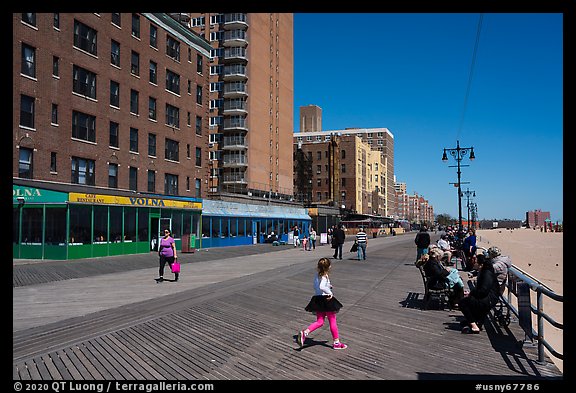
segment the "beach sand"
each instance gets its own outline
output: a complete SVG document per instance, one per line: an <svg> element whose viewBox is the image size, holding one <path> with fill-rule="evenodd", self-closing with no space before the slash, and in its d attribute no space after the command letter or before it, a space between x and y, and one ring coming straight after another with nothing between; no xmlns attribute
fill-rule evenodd
<svg viewBox="0 0 576 393"><path fill-rule="evenodd" d="M498 229L480 230L476 232L478 246L488 248L492 246L499 247L503 255L510 256L513 265L536 279L558 294L563 295L563 233L545 232L538 230L524 228L511 230L510 229ZM559 353L564 353L563 346L563 331L552 326L544 320L544 336L547 342ZM544 296L544 312L558 322L563 324L563 304ZM548 355L559 369L563 373L563 361L553 356L546 350ZM537 326L536 315L532 314L534 330ZM532 301L535 306L535 295Z"/></svg>

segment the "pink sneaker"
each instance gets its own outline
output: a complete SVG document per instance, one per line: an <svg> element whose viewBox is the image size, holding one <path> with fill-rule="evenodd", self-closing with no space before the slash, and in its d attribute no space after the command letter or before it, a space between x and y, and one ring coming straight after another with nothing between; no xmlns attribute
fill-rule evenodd
<svg viewBox="0 0 576 393"><path fill-rule="evenodd" d="M338 350L342 349L346 349L347 347L347 345L341 342L337 342L339 343L334 343L333 345L333 349Z"/></svg>

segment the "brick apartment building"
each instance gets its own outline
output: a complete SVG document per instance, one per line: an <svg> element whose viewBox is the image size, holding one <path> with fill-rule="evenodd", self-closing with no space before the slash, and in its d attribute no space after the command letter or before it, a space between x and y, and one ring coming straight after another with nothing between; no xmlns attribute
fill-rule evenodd
<svg viewBox="0 0 576 393"><path fill-rule="evenodd" d="M388 216L391 212L391 203L394 196L387 193L388 187L388 165L391 165L386 156L377 150L373 150L369 144L365 143L359 135L341 130L340 134L333 132L317 132L295 133L294 137L295 188L297 195L297 200L307 203L324 204L331 204L340 208L362 214ZM299 169L303 165L308 167L307 171Z"/></svg>
<svg viewBox="0 0 576 393"><path fill-rule="evenodd" d="M550 221L550 212L544 211L537 209L538 210L530 211L526 212L526 224L528 228L544 227L546 224L546 220Z"/></svg>
<svg viewBox="0 0 576 393"><path fill-rule="evenodd" d="M198 197L206 196L208 178L209 64L210 46L205 40L187 29L167 14L103 13L14 13L13 18L13 103L13 177L68 184L76 184L139 192Z"/></svg>

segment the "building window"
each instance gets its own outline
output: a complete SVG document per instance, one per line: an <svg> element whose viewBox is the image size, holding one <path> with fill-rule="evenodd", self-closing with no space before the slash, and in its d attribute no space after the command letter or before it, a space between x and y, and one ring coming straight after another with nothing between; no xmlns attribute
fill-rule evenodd
<svg viewBox="0 0 576 393"><path fill-rule="evenodd" d="M195 179L195 197L201 198L201 179Z"/></svg>
<svg viewBox="0 0 576 393"><path fill-rule="evenodd" d="M140 38L140 16L136 14L133 13L132 16L132 36L137 37L135 38Z"/></svg>
<svg viewBox="0 0 576 393"><path fill-rule="evenodd" d="M121 14L119 13L112 13L111 16L111 22L116 25L116 26L121 27Z"/></svg>
<svg viewBox="0 0 576 393"><path fill-rule="evenodd" d="M55 29L59 29L60 27L60 14L58 13L53 13L53 26Z"/></svg>
<svg viewBox="0 0 576 393"><path fill-rule="evenodd" d="M27 24L32 26L36 26L36 13L22 13L22 21Z"/></svg>
<svg viewBox="0 0 576 393"><path fill-rule="evenodd" d="M134 114L138 114L138 107L139 95L138 91L134 90L131 90L130 107L130 112Z"/></svg>
<svg viewBox="0 0 576 393"><path fill-rule="evenodd" d="M341 164L341 173L346 173L346 164Z"/></svg>
<svg viewBox="0 0 576 393"><path fill-rule="evenodd" d="M150 61L150 62L149 81L154 84L156 85L157 83L157 63Z"/></svg>
<svg viewBox="0 0 576 393"><path fill-rule="evenodd" d="M118 164L109 164L108 173L108 187L111 188L118 188Z"/></svg>
<svg viewBox="0 0 576 393"><path fill-rule="evenodd" d="M175 175L166 173L165 175L165 179L164 190L166 195L178 195L178 175Z"/></svg>
<svg viewBox="0 0 576 393"><path fill-rule="evenodd" d="M167 69L166 72L166 89L174 93L179 94L180 94L180 76L177 74Z"/></svg>
<svg viewBox="0 0 576 393"><path fill-rule="evenodd" d="M20 178L24 178L33 179L33 150L31 149L20 147L19 152L19 168L18 175Z"/></svg>
<svg viewBox="0 0 576 393"><path fill-rule="evenodd" d="M97 55L97 31L78 21L74 19L74 46L87 52L94 55Z"/></svg>
<svg viewBox="0 0 576 393"><path fill-rule="evenodd" d="M51 124L56 125L58 124L58 105L56 104L52 104L51 117Z"/></svg>
<svg viewBox="0 0 576 393"><path fill-rule="evenodd" d="M198 166L202 166L201 153L202 152L200 147L196 147L195 152L196 152L195 159L195 165Z"/></svg>
<svg viewBox="0 0 576 393"><path fill-rule="evenodd" d="M120 43L114 40L111 40L111 64L120 67Z"/></svg>
<svg viewBox="0 0 576 393"><path fill-rule="evenodd" d="M155 171L153 170L148 170L147 173L147 191L150 192L155 192Z"/></svg>
<svg viewBox="0 0 576 393"><path fill-rule="evenodd" d="M129 167L129 189L133 191L137 191L137 178L138 168L134 167Z"/></svg>
<svg viewBox="0 0 576 393"><path fill-rule="evenodd" d="M342 159L346 159L346 152L345 150L341 150L341 157Z"/></svg>
<svg viewBox="0 0 576 393"><path fill-rule="evenodd" d="M166 138L165 145L165 156L166 160L179 161L179 144L177 141Z"/></svg>
<svg viewBox="0 0 576 393"><path fill-rule="evenodd" d="M114 81L110 81L110 105L119 108L120 106L120 96L119 91L120 87L119 83Z"/></svg>
<svg viewBox="0 0 576 393"><path fill-rule="evenodd" d="M34 119L35 115L35 101L34 97L27 96L25 95L21 95L20 116L20 126L27 127L33 129L35 123Z"/></svg>
<svg viewBox="0 0 576 393"><path fill-rule="evenodd" d="M202 105L202 99L203 91L202 86L198 85L197 84L196 93L196 103Z"/></svg>
<svg viewBox="0 0 576 393"><path fill-rule="evenodd" d="M134 75L139 76L139 53L132 51L131 54L131 73Z"/></svg>
<svg viewBox="0 0 576 393"><path fill-rule="evenodd" d="M167 35L166 46L166 54L170 57L177 61L180 61L180 43L172 37L169 35Z"/></svg>
<svg viewBox="0 0 576 393"><path fill-rule="evenodd" d="M196 125L195 129L196 135L202 135L202 117L198 116L196 116L196 121L195 125Z"/></svg>
<svg viewBox="0 0 576 393"><path fill-rule="evenodd" d="M96 124L96 117L94 116L75 111L73 111L72 116L72 137L74 138L83 140L91 142L95 142Z"/></svg>
<svg viewBox="0 0 576 393"><path fill-rule="evenodd" d="M77 157L72 157L71 164L72 164L71 179L71 183L76 184L95 185L95 162L96 161Z"/></svg>
<svg viewBox="0 0 576 393"><path fill-rule="evenodd" d="M150 46L154 48L157 48L157 43L158 29L156 26L152 25L150 25Z"/></svg>
<svg viewBox="0 0 576 393"><path fill-rule="evenodd" d="M179 128L179 108L173 106L169 104L166 104L166 123L167 125L172 127Z"/></svg>
<svg viewBox="0 0 576 393"><path fill-rule="evenodd" d="M119 124L115 122L111 121L110 120L109 135L109 146L118 148L119 146Z"/></svg>
<svg viewBox="0 0 576 393"><path fill-rule="evenodd" d="M149 97L149 119L154 120L158 119L157 118L156 99L152 97Z"/></svg>
<svg viewBox="0 0 576 393"><path fill-rule="evenodd" d="M54 173L58 172L57 171L57 153L53 152L51 152L50 171Z"/></svg>
<svg viewBox="0 0 576 393"><path fill-rule="evenodd" d="M35 73L35 48L25 44L22 44L21 74L35 78L36 74Z"/></svg>
<svg viewBox="0 0 576 393"><path fill-rule="evenodd" d="M53 56L53 61L52 74L53 76L58 77L59 75L59 57L55 56Z"/></svg>
<svg viewBox="0 0 576 393"><path fill-rule="evenodd" d="M131 127L130 128L130 152L138 152L138 129Z"/></svg>
<svg viewBox="0 0 576 393"><path fill-rule="evenodd" d="M197 73L202 74L203 74L203 59L202 55L198 54L197 53L196 65L197 69Z"/></svg>
<svg viewBox="0 0 576 393"><path fill-rule="evenodd" d="M150 133L148 135L148 155L151 156L156 157L156 134Z"/></svg>
<svg viewBox="0 0 576 393"><path fill-rule="evenodd" d="M74 65L73 68L73 92L81 95L96 99L96 74L78 66Z"/></svg>

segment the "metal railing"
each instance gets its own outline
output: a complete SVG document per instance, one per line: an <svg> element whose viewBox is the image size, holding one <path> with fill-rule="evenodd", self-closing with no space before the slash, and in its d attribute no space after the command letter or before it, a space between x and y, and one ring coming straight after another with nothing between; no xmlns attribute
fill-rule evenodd
<svg viewBox="0 0 576 393"><path fill-rule="evenodd" d="M563 360L563 355L557 351L545 340L544 331L544 320L548 321L551 325L559 329L563 330L563 323L557 322L549 315L544 312L543 295L555 301L563 302L563 295L558 294L535 278L513 265L508 272L508 279L506 284L507 292L507 297L502 296L502 300L509 309L518 319L522 319L521 312L528 312L528 310L523 311L519 301L517 310L512 303L512 295L516 296L517 301L519 300L515 286L520 282L528 284L530 290L536 292L536 306L533 305L530 296L529 312L537 316L537 330L530 326L530 332L526 332L531 338L535 337L538 343L538 363L544 364L544 346L555 357Z"/></svg>

